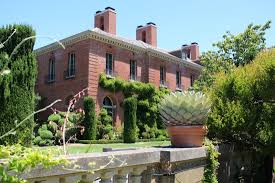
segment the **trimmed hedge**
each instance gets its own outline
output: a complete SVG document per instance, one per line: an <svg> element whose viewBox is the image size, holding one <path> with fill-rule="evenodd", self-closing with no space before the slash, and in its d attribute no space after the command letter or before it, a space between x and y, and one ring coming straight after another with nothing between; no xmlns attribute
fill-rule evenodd
<svg viewBox="0 0 275 183"><path fill-rule="evenodd" d="M106 144L119 143L123 143L123 140L78 140L75 142L83 144ZM171 139L167 138L165 139L137 139L136 142L147 142L162 141L168 141Z"/></svg>
<svg viewBox="0 0 275 183"><path fill-rule="evenodd" d="M95 104L93 99L91 99L93 98L89 96L84 98L84 106L85 116L83 121L83 125L85 129L83 136L83 138L91 140L95 140L96 139L97 131L97 122L95 110Z"/></svg>
<svg viewBox="0 0 275 183"><path fill-rule="evenodd" d="M124 130L123 134L124 142L127 143L132 143L136 142L137 136L137 130L136 119L137 103L137 99L134 97L129 97L124 100Z"/></svg>

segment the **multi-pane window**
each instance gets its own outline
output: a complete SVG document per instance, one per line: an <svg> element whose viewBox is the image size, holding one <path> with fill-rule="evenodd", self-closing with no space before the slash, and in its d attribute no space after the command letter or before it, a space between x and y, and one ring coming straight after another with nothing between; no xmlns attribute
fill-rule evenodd
<svg viewBox="0 0 275 183"><path fill-rule="evenodd" d="M67 77L71 77L75 76L76 68L75 69L76 65L76 60L75 53L69 53L68 56L69 57L68 60L68 64Z"/></svg>
<svg viewBox="0 0 275 183"><path fill-rule="evenodd" d="M190 86L192 87L194 83L195 79L195 77L192 73L190 76Z"/></svg>
<svg viewBox="0 0 275 183"><path fill-rule="evenodd" d="M55 61L52 57L49 61L49 66L48 75L49 73L48 77L48 81L54 81L55 79Z"/></svg>
<svg viewBox="0 0 275 183"><path fill-rule="evenodd" d="M165 67L161 66L160 67L160 84L162 85L166 85L166 81L165 83L166 77L165 79L166 75Z"/></svg>
<svg viewBox="0 0 275 183"><path fill-rule="evenodd" d="M181 84L181 72L180 71L176 71L176 85L177 89L182 89Z"/></svg>
<svg viewBox="0 0 275 183"><path fill-rule="evenodd" d="M130 80L136 80L136 60L130 60Z"/></svg>
<svg viewBox="0 0 275 183"><path fill-rule="evenodd" d="M106 75L108 75L112 76L113 74L113 55L109 53L106 53Z"/></svg>

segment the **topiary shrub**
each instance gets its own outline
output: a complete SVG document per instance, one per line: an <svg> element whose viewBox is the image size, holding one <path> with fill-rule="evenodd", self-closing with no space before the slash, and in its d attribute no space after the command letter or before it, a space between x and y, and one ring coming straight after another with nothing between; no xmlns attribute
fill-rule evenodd
<svg viewBox="0 0 275 183"><path fill-rule="evenodd" d="M97 131L97 122L95 110L95 104L93 99L91 99L93 98L89 96L84 98L84 110L85 114L83 122L84 130L83 139L91 140L95 140L96 139Z"/></svg>
<svg viewBox="0 0 275 183"><path fill-rule="evenodd" d="M137 99L133 97L129 97L124 100L124 134L123 132L124 142L127 143L135 143L137 138L137 130L136 119L137 103Z"/></svg>

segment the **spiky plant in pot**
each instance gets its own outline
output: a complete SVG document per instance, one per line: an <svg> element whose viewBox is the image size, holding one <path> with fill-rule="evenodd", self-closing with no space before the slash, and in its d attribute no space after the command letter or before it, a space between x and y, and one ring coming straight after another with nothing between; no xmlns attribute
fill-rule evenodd
<svg viewBox="0 0 275 183"><path fill-rule="evenodd" d="M205 132L204 123L206 119L208 113L211 107L211 102L208 96L200 92L188 91L178 92L167 95L163 98L159 105L159 111L162 118L164 122L167 127L168 133L170 134L172 145L179 147L186 147L201 146Z"/></svg>

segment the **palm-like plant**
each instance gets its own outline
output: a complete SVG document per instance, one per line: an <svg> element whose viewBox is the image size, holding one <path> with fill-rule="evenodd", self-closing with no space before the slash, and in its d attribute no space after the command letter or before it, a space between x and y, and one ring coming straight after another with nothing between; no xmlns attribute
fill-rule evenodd
<svg viewBox="0 0 275 183"><path fill-rule="evenodd" d="M199 125L203 125L211 106L211 102L208 96L200 92L189 91L185 91L183 92L178 92L167 95L163 98L158 107L159 107L159 111L162 118L166 126L182 126Z"/></svg>

